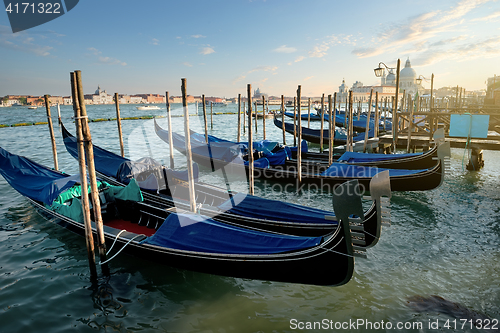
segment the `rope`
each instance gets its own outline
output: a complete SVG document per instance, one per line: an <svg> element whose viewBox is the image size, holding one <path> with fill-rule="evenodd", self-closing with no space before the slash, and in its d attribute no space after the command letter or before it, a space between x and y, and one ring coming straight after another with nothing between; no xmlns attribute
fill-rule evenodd
<svg viewBox="0 0 500 333"><path fill-rule="evenodd" d="M124 248L136 238L142 236L146 236L142 234L140 234L135 236L131 239L116 253L110 258L106 260L103 262L99 262L99 265L102 265L107 263L116 257ZM119 237L121 233L126 232L126 230L122 230L117 235L114 242L106 255L108 255L111 250Z"/></svg>

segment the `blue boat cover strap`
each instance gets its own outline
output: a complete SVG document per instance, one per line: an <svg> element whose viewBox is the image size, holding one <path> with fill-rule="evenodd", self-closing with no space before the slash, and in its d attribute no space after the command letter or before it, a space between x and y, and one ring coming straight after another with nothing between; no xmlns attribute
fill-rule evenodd
<svg viewBox="0 0 500 333"><path fill-rule="evenodd" d="M322 237L304 237L275 234L251 230L243 228L228 225L214 220L206 216L190 214L180 214L172 213L165 220L156 233L143 241L143 243L163 247L182 250L209 253L232 254L272 254L305 249L318 245L322 242Z"/></svg>
<svg viewBox="0 0 500 333"><path fill-rule="evenodd" d="M419 170L394 169L387 169L375 167L360 166L358 165L342 163L332 163L327 170L320 174L322 176L334 177L353 178L371 178L377 174L383 171L388 170L390 177L399 176L403 176L415 174L427 171L427 169Z"/></svg>
<svg viewBox="0 0 500 333"><path fill-rule="evenodd" d="M373 153L351 152L346 152L336 161L340 162L355 163L367 162L378 161L392 160L397 159L418 156L423 154L421 153L416 153L394 154L377 154Z"/></svg>
<svg viewBox="0 0 500 333"><path fill-rule="evenodd" d="M220 209L238 215L267 220L271 220L287 222L329 224L337 222L325 220L325 215L334 216L333 212L326 211L318 209L275 200L265 199L247 194L239 193L217 207ZM233 202L236 204L234 207Z"/></svg>

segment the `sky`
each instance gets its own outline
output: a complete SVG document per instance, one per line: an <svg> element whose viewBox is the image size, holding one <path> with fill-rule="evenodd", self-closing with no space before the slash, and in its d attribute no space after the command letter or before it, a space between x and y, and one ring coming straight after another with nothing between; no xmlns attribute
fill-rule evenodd
<svg viewBox="0 0 500 333"><path fill-rule="evenodd" d="M302 86L302 96L317 96L335 93L344 78L348 87L358 80L365 85L380 85L380 79L376 78L373 70L381 62L394 68L400 58L402 69L408 57L416 73L428 79L434 74L434 87L459 86L469 90L485 90L487 77L500 74L500 0L344 1L322 0L142 0L81 0L71 11L49 22L21 32L13 33L6 12L0 14L0 96L20 94L70 96L69 72L81 69L85 93L93 93L98 85L109 93L134 94L144 93L180 95L181 78L187 78L187 94L225 97L246 96L247 83L270 95L294 96L298 85ZM430 82L423 81L424 87L430 88Z"/></svg>

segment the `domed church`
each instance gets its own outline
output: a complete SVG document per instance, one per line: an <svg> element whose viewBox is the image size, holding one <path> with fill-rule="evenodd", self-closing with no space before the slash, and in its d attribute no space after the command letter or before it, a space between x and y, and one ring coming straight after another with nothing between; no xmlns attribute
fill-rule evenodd
<svg viewBox="0 0 500 333"><path fill-rule="evenodd" d="M416 71L412 67L409 58L406 60L405 67L399 72L399 93L403 93L403 90L407 94L411 94L413 97L418 91L420 95L423 92L424 88L416 83L417 75ZM387 76L382 77L381 85L389 85L396 86L396 78L394 73L390 70Z"/></svg>

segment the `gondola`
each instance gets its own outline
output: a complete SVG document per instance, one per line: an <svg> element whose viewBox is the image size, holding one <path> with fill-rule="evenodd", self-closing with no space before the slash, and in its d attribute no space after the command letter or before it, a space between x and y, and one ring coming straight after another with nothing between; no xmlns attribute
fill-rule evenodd
<svg viewBox="0 0 500 333"><path fill-rule="evenodd" d="M305 127L302 127L302 139L313 143L320 144L321 140L321 129L313 129ZM347 135L344 129L338 128L335 131L335 133L333 145L345 145L347 141ZM323 144L328 145L329 143L330 133L329 129L323 129ZM285 123L285 131L290 134L294 135L294 125L291 123ZM353 141L354 142L360 141L365 139L365 133L363 132L354 136ZM283 122L275 116L274 119L274 123L279 129L283 128ZM373 138L374 134L374 130L372 128L369 132L369 138ZM297 136L298 130L298 126L297 125L295 133Z"/></svg>
<svg viewBox="0 0 500 333"><path fill-rule="evenodd" d="M366 126L367 114L360 114L359 117L357 115L353 115L353 129L356 131L366 131ZM341 127L346 127L348 123L348 118L346 118L345 111L338 111L337 109L335 116L335 125ZM379 131L390 131L392 128L392 120L383 116L384 119L379 119ZM370 117L369 126L372 130L375 125L375 121L373 113ZM325 121L330 121L330 116L325 112L323 116ZM321 110L317 108L317 115L321 120Z"/></svg>
<svg viewBox="0 0 500 333"><path fill-rule="evenodd" d="M389 169L406 169L411 170L432 168L436 165L437 151L438 145L445 142L443 129L438 129L434 134L433 138L434 144L431 149L425 152L419 153L383 154L355 152L345 152L341 154L333 152L333 161L364 166L377 167ZM321 153L308 151L307 146L303 144L301 154L303 163L311 165L313 164L327 166L329 158L328 152ZM296 161L297 153L296 147L290 147L290 158L292 162ZM208 135L209 142L232 142L210 135ZM191 131L192 135L198 136L199 134ZM449 157L449 151L445 154Z"/></svg>
<svg viewBox="0 0 500 333"><path fill-rule="evenodd" d="M436 163L437 153L439 145L445 142L443 129L439 129L434 134L433 138L434 144L431 149L425 152L394 154L382 154L355 152L344 152L342 155L334 156L334 161L339 162L365 166L393 169L407 169L411 170L418 169L425 169L432 168ZM316 152L306 152L301 154L303 162L310 163L319 163L324 165L328 163L329 156L327 152L320 153ZM292 159L296 159L296 152L292 152ZM447 148L446 155L448 156L451 154Z"/></svg>
<svg viewBox="0 0 500 333"><path fill-rule="evenodd" d="M345 284L351 279L354 267L353 251L349 226L349 214L360 216L361 201L359 197L345 195L352 192L356 184L348 183L334 193L342 204L336 208L340 222L332 233L318 237L304 237L275 234L229 226L202 215L188 212L173 212L157 207L142 196L137 183L133 178L127 187L117 187L101 182L99 186L103 209L104 234L107 244L116 241L123 251L141 258L177 268L218 275L261 280L306 284L336 286ZM27 158L12 154L0 147L0 172L10 185L25 197L44 218L81 235L85 234L83 219L77 214L82 212L79 196L82 192L78 185L79 178L54 171Z"/></svg>
<svg viewBox="0 0 500 333"><path fill-rule="evenodd" d="M311 113L307 114L309 113L303 114L305 113L301 113L301 119L304 120L318 121L322 119L321 118L320 116L316 114L311 112ZM292 112L285 112L284 115L291 118L298 118L298 115L294 115L294 113Z"/></svg>
<svg viewBox="0 0 500 333"><path fill-rule="evenodd" d="M198 181L195 184L196 201L199 206L200 213L218 221L237 226L291 235L304 236L321 236L331 232L337 228L334 214L327 211L279 201L261 198L247 194L224 190ZM166 209L189 209L189 195L187 191L186 177L181 173L169 169L151 160L134 162L94 145L94 154L95 168L101 178L114 185L126 185L130 178L135 178L143 190L143 196L149 200ZM378 241L381 231L381 224L388 221L388 199L391 194L389 182L387 175L381 174L370 183L371 195L373 202L369 209L364 213L364 219L354 221L352 227L357 232L354 241L356 248L366 248L374 246ZM76 139L61 123L63 141L67 150L73 157L78 158ZM149 186L151 177L155 179L156 188ZM325 221L325 215L330 217Z"/></svg>
<svg viewBox="0 0 500 333"><path fill-rule="evenodd" d="M296 163L284 157L280 160L276 158L276 154L285 154L281 152L272 153L255 160L254 177L290 184L295 184L298 188L303 187L310 189L325 190L329 191L336 186L350 180L357 179L361 187L368 191L371 178L378 173L385 171L389 171L391 191L416 191L429 190L439 187L444 179L446 158L449 150L449 142L438 146L438 157L433 168L412 170L402 169L388 169L354 165L343 163L333 163L328 166L313 164L301 164L301 185L297 182L298 175ZM212 143L206 144L204 140L200 140L198 136L191 136L192 152L193 160L202 165L216 169L224 168L227 172L239 172L243 168L248 175L248 165L239 149L232 149L229 144L219 146ZM174 132L172 135L174 148L185 155L185 147L184 136ZM169 139L168 132L160 127L155 120L155 130L157 135L167 143ZM269 163L269 159L274 159L277 164ZM213 154L214 150L218 154Z"/></svg>

